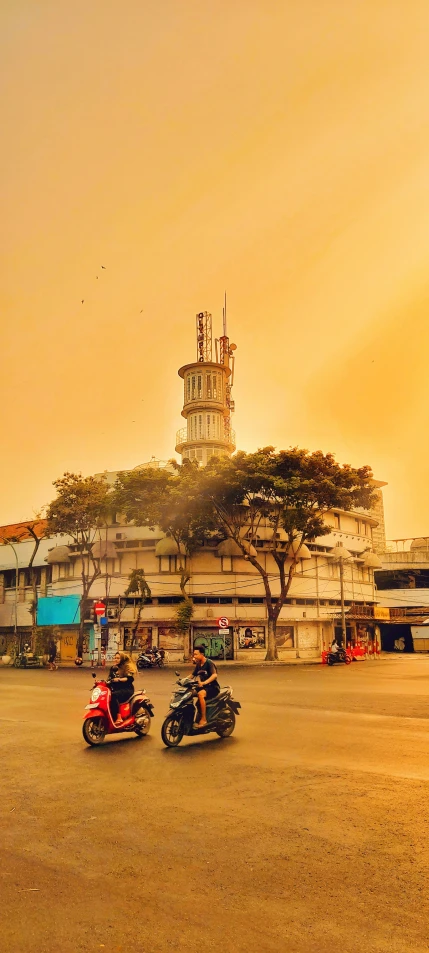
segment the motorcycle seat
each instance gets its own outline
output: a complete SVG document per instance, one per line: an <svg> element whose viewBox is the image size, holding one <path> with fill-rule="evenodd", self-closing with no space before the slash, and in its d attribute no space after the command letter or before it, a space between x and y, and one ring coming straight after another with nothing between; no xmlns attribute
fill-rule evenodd
<svg viewBox="0 0 429 953"><path fill-rule="evenodd" d="M133 706L134 705L136 701L140 701L144 698L144 694L141 690L136 692L128 699L127 700L127 704L131 705L130 706L130 710L132 710Z"/></svg>

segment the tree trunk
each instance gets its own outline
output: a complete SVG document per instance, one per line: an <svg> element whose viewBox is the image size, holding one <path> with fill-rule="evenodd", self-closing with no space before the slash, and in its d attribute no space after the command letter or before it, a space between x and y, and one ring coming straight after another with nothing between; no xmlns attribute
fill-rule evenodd
<svg viewBox="0 0 429 953"><path fill-rule="evenodd" d="M191 629L189 626L188 631L184 633L184 661L186 662L190 660L191 656Z"/></svg>
<svg viewBox="0 0 429 953"><path fill-rule="evenodd" d="M37 581L36 574L32 568L31 572L32 594L32 606L31 610L32 622L31 647L32 652L35 652L37 637L37 605L38 601L37 586Z"/></svg>
<svg viewBox="0 0 429 953"><path fill-rule="evenodd" d="M276 618L269 618L268 623L268 632L267 651L265 661L274 661L278 660L278 655L276 639Z"/></svg>

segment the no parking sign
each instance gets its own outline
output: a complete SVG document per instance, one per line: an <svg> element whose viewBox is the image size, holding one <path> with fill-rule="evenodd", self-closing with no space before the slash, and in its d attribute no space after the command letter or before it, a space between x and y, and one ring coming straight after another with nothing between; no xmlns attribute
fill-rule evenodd
<svg viewBox="0 0 429 953"><path fill-rule="evenodd" d="M218 627L220 631L221 630L229 628L229 619L226 617L222 617L217 620Z"/></svg>

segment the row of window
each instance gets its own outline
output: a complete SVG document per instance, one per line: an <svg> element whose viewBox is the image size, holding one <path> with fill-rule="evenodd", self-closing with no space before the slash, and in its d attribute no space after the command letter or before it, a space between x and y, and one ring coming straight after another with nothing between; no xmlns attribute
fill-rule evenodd
<svg viewBox="0 0 429 953"><path fill-rule="evenodd" d="M370 524L365 521L358 519L355 520L356 528L356 534L370 538L372 537L372 528ZM335 529L342 530L342 519L343 519L339 513L333 513L334 525ZM343 530L347 532L347 528L345 526ZM349 521L351 517L347 516L347 520Z"/></svg>
<svg viewBox="0 0 429 953"><path fill-rule="evenodd" d="M184 387L185 385L185 402L189 402L193 400L214 400L222 402L222 374L212 372L197 374L189 371L185 376Z"/></svg>
<svg viewBox="0 0 429 953"><path fill-rule="evenodd" d="M50 583L52 580L52 566L45 567L36 567L32 570L35 575L36 585L40 587L42 580L42 572L45 572L46 583ZM14 569L3 571L4 588L15 588L16 584L16 570ZM24 576L23 582L25 587L29 587L32 583L31 570L26 568L25 570L19 569L19 581L21 581Z"/></svg>

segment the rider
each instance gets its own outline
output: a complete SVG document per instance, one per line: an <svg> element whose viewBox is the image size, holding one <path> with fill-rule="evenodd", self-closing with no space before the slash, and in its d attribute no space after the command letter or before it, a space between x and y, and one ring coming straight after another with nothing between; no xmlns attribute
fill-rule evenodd
<svg viewBox="0 0 429 953"><path fill-rule="evenodd" d="M121 725L123 720L119 713L119 704L127 701L134 694L134 675L136 672L136 667L129 655L123 652L117 652L114 657L113 661L113 665L110 670L109 677L112 693L111 697L110 708L112 719L117 727Z"/></svg>
<svg viewBox="0 0 429 953"><path fill-rule="evenodd" d="M215 697L220 692L220 686L217 677L217 670L215 665L212 660L206 658L203 646L194 648L193 659L195 664L195 668L192 674L197 681L198 689L198 698L201 715L198 725L200 727L207 725L206 712L206 699L209 700Z"/></svg>

